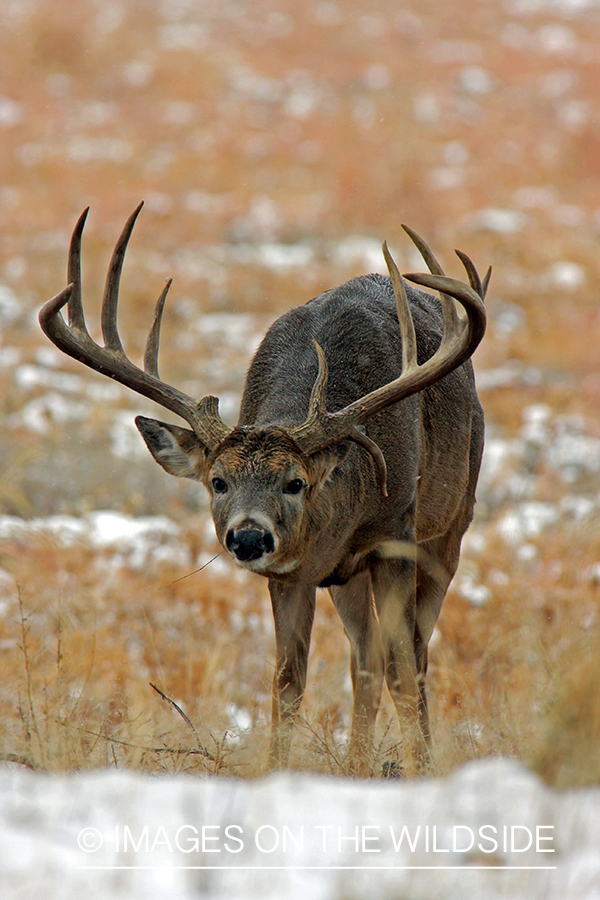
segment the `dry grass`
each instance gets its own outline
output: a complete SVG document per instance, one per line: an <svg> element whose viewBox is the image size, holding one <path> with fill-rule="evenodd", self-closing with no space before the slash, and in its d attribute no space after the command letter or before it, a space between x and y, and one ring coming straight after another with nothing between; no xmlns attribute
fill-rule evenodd
<svg viewBox="0 0 600 900"><path fill-rule="evenodd" d="M93 206L84 241L84 275L91 328L98 327L98 300L110 249L126 216L142 197L147 203L127 259L120 325L133 358L140 353L151 306L167 275L176 277L163 340L161 372L191 393L239 394L250 347L195 326L201 314L248 313L247 331L257 335L282 311L368 268L367 261L337 252L349 236L389 241L404 272L416 266L399 227L406 220L427 238L453 273L452 246L461 246L482 266L493 263L489 334L475 360L482 372L515 360L538 375L485 391L486 420L507 440L519 434L526 408L545 403L553 415L580 416L587 436L599 437L600 266L598 12L562 15L558 5L526 14L505 5L456 0L452 4L372 2L185 2L80 3L7 0L0 10L0 131L0 280L19 300L14 316L0 307L0 512L27 518L111 507L132 514L167 513L182 526L191 560L215 549L204 533L205 500L134 452L115 453L126 439L114 427L145 407L122 391L98 397L100 379L51 356L33 318L41 303L63 286L68 233L83 206ZM43 769L68 770L107 765L251 775L262 771L268 728L274 641L265 584L214 568L177 582L190 568L156 562L146 573L116 562L112 553L80 545L67 548L39 537L0 540L2 622L0 626L0 755ZM528 541L528 559L499 537L497 524L516 498L483 498L476 529L486 546L464 551L463 571L475 571L490 595L480 607L462 597L458 580L447 598L431 655L430 688L437 771L445 772L464 759L498 753L518 755L558 785L598 781L598 586L600 477L596 468L566 484L543 460L534 465L534 500L557 505L567 491L596 504L582 524L562 520ZM306 700L294 745L294 767L343 774L350 699L346 641L326 595L319 602ZM313 253L308 266L277 269L241 251L299 242ZM400 738L387 699L380 718L376 774ZM504 231L482 225L481 211L508 210L514 225ZM77 374L75 387L27 379L27 365L46 375ZM188 715L193 728L148 685L152 681Z"/></svg>
<svg viewBox="0 0 600 900"><path fill-rule="evenodd" d="M2 630L2 755L39 769L66 770L112 765L135 767L147 771L204 771L249 776L263 772L268 732L273 646L268 600L261 581L211 576L209 569L178 582L179 569L164 567L150 574L110 569L109 561L82 548L66 550L38 546L14 549L11 562L16 578L24 582L5 614ZM570 552L573 544L557 533L533 563L512 564L510 584L501 584L487 603L477 609L451 591L440 620L439 635L432 648L429 681L435 771L442 775L464 760L498 754L520 757L559 786L597 782L597 667L599 589L597 583L569 565L557 572L552 562ZM319 597L307 693L296 733L291 764L295 769L345 774L344 751L351 705L346 639L326 594ZM380 716L373 774L398 751L402 739L387 695ZM597 536L589 535L577 548L580 561L597 553ZM186 712L191 724L151 689L154 683ZM501 546L489 554L489 564L504 572Z"/></svg>

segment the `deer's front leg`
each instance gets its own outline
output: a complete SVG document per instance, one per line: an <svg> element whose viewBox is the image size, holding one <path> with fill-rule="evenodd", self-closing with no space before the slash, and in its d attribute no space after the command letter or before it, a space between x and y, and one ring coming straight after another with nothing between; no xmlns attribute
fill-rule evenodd
<svg viewBox="0 0 600 900"><path fill-rule="evenodd" d="M386 681L400 721L404 748L403 768L406 775L413 775L425 770L430 762L426 736L423 731L424 711L420 712L424 694L420 693L415 648L416 575L414 558L401 558L381 560L372 572L374 595L380 625L386 665L385 673Z"/></svg>
<svg viewBox="0 0 600 900"><path fill-rule="evenodd" d="M276 643L276 667L273 681L271 738L268 763L269 768L280 768L287 764L293 728L293 718L301 703L306 683L308 657L315 606L316 589L314 585L301 584L288 586L269 580L269 587L274 618Z"/></svg>
<svg viewBox="0 0 600 900"><path fill-rule="evenodd" d="M342 621L351 646L351 672L353 688L353 709L350 741L348 751L349 769L356 775L366 775L370 774L374 727L380 702L384 671L384 658L380 632L374 609L370 575L367 570L353 577L346 585L331 587L332 599Z"/></svg>

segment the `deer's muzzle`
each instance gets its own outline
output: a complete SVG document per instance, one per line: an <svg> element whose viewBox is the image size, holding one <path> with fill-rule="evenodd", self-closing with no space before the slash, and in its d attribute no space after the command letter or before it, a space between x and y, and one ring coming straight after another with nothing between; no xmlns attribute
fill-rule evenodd
<svg viewBox="0 0 600 900"><path fill-rule="evenodd" d="M226 547L239 561L249 561L258 559L266 553L272 553L275 546L275 541L271 533L260 528L252 527L245 527L238 530L231 528L226 535Z"/></svg>

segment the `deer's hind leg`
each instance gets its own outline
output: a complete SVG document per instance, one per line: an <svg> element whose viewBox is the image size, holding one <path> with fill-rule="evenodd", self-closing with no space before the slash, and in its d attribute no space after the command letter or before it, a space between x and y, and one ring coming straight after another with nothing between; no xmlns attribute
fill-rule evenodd
<svg viewBox="0 0 600 900"><path fill-rule="evenodd" d="M432 746L425 684L428 664L428 644L439 616L445 595L458 566L461 536L451 533L420 543L418 550L418 561L416 608L414 636L414 647L419 693L419 714L423 733L428 746Z"/></svg>
<svg viewBox="0 0 600 900"><path fill-rule="evenodd" d="M469 458L469 476L458 509L446 533L419 542L417 550L417 584L414 645L419 687L419 712L423 733L430 748L431 740L425 684L428 661L428 645L440 612L445 595L458 567L462 539L472 520L475 502L475 491L481 460L483 445L482 440L483 420L478 412L479 426L475 430Z"/></svg>
<svg viewBox="0 0 600 900"><path fill-rule="evenodd" d="M424 735L429 747L431 742L425 683L428 661L428 645L450 583L457 569L459 561L461 542L472 516L472 506L459 514L448 531L443 535L419 543L417 553L417 587L414 641L415 656L417 668L420 700L419 711Z"/></svg>

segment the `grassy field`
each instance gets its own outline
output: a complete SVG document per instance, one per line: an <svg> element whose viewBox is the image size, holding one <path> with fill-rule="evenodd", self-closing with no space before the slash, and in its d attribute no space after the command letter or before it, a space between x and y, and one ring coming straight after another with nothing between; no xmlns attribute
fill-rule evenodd
<svg viewBox="0 0 600 900"><path fill-rule="evenodd" d="M600 780L600 645L600 249L600 12L595 3L455 1L451 3L336 2L136 0L118 2L7 0L0 9L0 539L0 757L52 771L111 765L252 775L264 770L275 643L265 582L229 568L218 554L202 489L170 479L152 462L131 422L153 406L54 352L37 327L38 307L64 286L68 236L82 208L92 206L84 238L84 293L90 328L97 335L102 284L110 253L124 220L142 198L146 203L126 261L119 326L130 355L137 360L164 277L175 278L162 340L161 374L194 396L217 393L227 420L233 423L246 365L263 332L280 313L355 275L385 267L378 247L387 239L402 272L420 266L399 225L406 221L426 238L451 275L461 272L454 246L494 271L488 296L489 332L474 359L489 432L476 518L432 641L429 681L436 771L444 773L464 759L501 753L521 758L559 786ZM306 694L291 761L296 768L342 773L351 702L347 642L327 594L320 592ZM170 526L145 543L93 539L90 514L108 508L126 517L167 516ZM400 738L387 698L381 713L374 775ZM68 523L84 523L76 540L64 538ZM150 681L177 704L190 721L149 686Z"/></svg>

